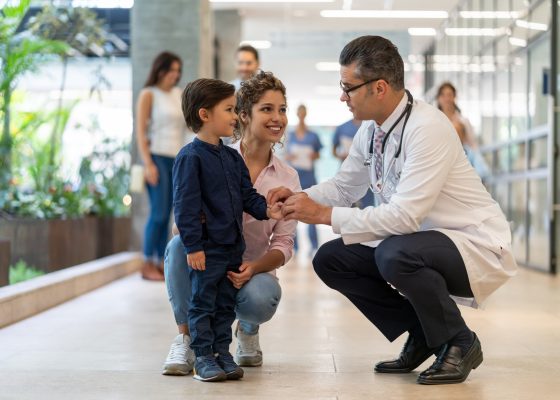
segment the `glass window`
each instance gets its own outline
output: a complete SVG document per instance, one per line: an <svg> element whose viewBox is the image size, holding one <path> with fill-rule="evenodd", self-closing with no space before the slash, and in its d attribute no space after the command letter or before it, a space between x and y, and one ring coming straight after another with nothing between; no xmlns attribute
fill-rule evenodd
<svg viewBox="0 0 560 400"><path fill-rule="evenodd" d="M494 199L496 200L502 209L507 218L509 214L509 183L505 182L502 182L495 184L493 194Z"/></svg>
<svg viewBox="0 0 560 400"><path fill-rule="evenodd" d="M512 247L516 259L521 262L526 262L526 247L527 243L526 220L526 206L527 202L526 185L526 181L524 180L513 182L511 187L512 191L511 202L511 211L510 216L512 224Z"/></svg>
<svg viewBox="0 0 560 400"><path fill-rule="evenodd" d="M514 172L526 171L526 153L525 155L526 143L521 143L519 144L513 145L510 147L511 153L511 170Z"/></svg>
<svg viewBox="0 0 560 400"><path fill-rule="evenodd" d="M548 164L547 162L548 158L548 137L542 137L544 138L537 139L530 142L530 151L529 166L531 169L542 168L546 168Z"/></svg>
<svg viewBox="0 0 560 400"><path fill-rule="evenodd" d="M549 35L544 39L539 41L529 49L529 63L530 67L529 88L529 115L530 127L532 128L544 125L548 123L549 104L549 98L548 94L549 90L550 74L550 37Z"/></svg>
<svg viewBox="0 0 560 400"><path fill-rule="evenodd" d="M494 81L492 72L482 73L480 82L481 104L481 138L482 144L486 145L494 143L494 121L493 98L493 86Z"/></svg>
<svg viewBox="0 0 560 400"><path fill-rule="evenodd" d="M509 172L509 147L503 147L496 152L497 163L496 164L495 173L504 173Z"/></svg>
<svg viewBox="0 0 560 400"><path fill-rule="evenodd" d="M527 29L527 36L529 40L533 39L539 35L544 31L549 30L551 26L551 6L549 1L542 1L537 7L532 10L530 16L529 21L534 24L530 29Z"/></svg>
<svg viewBox="0 0 560 400"><path fill-rule="evenodd" d="M527 123L527 76L528 72L527 61L527 54L524 52L512 55L511 72L510 115L511 113L511 138L515 138L525 134L528 128Z"/></svg>
<svg viewBox="0 0 560 400"><path fill-rule="evenodd" d="M509 85L509 43L507 37L504 37L499 40L496 46L496 95L494 103L494 108L496 115L496 140L499 142L503 142L509 140L509 94L510 90Z"/></svg>
<svg viewBox="0 0 560 400"><path fill-rule="evenodd" d="M548 201L547 184L547 179L538 179L530 182L529 191L529 200L528 204L529 216L529 256L528 263L533 266L540 267L545 270L549 270L550 266L549 225L548 209L547 205Z"/></svg>

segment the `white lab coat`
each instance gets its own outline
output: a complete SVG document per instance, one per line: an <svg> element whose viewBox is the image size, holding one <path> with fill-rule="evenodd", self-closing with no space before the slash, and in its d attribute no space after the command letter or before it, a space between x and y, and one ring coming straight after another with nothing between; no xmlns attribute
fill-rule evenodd
<svg viewBox="0 0 560 400"><path fill-rule="evenodd" d="M394 155L400 140L404 118L394 129L388 140L384 154L384 183L381 194L376 194L377 207L368 207L362 210L349 207L364 195L369 186L375 179L375 156L369 167L363 165L369 154L369 142L376 125L374 121L364 121L356 134L349 155L334 178L305 190L312 199L322 204L333 206L332 219L333 231L341 235L345 244L360 243L374 247L386 237L436 229L448 236L457 247L465 263L474 299L454 299L462 304L477 306L516 272L517 266L512 254L510 227L498 204L492 199L467 159L453 126L442 112L427 103L415 100L404 134L401 155L395 159ZM386 133L405 109L407 99L406 94L390 116L381 127Z"/></svg>

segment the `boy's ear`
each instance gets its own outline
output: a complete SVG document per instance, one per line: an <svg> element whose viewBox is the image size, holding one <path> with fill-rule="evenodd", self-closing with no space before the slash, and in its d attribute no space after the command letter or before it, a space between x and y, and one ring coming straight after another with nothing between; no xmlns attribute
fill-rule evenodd
<svg viewBox="0 0 560 400"><path fill-rule="evenodd" d="M198 111L198 115L201 121L203 122L207 122L209 119L209 114L208 110L204 108L200 108Z"/></svg>

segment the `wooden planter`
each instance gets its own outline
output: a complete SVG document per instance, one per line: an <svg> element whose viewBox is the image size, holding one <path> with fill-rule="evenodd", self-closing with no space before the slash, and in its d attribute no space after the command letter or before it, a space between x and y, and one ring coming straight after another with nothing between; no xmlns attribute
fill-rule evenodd
<svg viewBox="0 0 560 400"><path fill-rule="evenodd" d="M9 284L9 267L11 263L10 257L11 253L10 243L8 240L4 240L0 238L0 287L5 286Z"/></svg>
<svg viewBox="0 0 560 400"><path fill-rule="evenodd" d="M22 259L28 264L46 272L50 272L89 261L94 260L97 255L98 233L98 219L93 217L84 217L76 219L58 219L52 220L18 219L0 219L0 237L8 239L11 243L11 264L15 264L18 260Z"/></svg>
<svg viewBox="0 0 560 400"><path fill-rule="evenodd" d="M119 252L128 251L130 246L130 242L132 225L132 221L131 217L102 217L98 219L98 231L97 254L97 258L108 256Z"/></svg>

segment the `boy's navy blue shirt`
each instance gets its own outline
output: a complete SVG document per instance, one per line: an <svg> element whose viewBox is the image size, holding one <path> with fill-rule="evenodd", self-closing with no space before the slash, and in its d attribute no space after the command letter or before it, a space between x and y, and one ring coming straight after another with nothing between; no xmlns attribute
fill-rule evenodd
<svg viewBox="0 0 560 400"><path fill-rule="evenodd" d="M175 222L179 230L181 239L187 254L203 250L204 241L209 240L217 244L236 244L242 237L242 218L244 210L258 220L268 219L266 199L253 188L248 169L239 153L234 149L224 145L220 139L220 145L214 145L195 138L193 142L183 147L176 157L173 169L173 199Z"/></svg>

